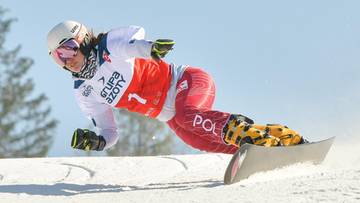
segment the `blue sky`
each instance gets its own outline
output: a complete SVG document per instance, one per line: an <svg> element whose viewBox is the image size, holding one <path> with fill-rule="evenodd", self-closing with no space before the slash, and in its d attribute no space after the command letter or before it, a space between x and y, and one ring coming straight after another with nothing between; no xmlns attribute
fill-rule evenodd
<svg viewBox="0 0 360 203"><path fill-rule="evenodd" d="M95 32L105 32L114 27L128 25L139 25L144 27L149 40L160 38L170 38L176 41L175 49L166 59L170 62L201 67L213 75L217 88L216 109L251 116L257 123L283 123L297 130L312 141L331 136L348 137L356 135L359 129L360 75L359 67L360 41L360 2L355 0L341 1L322 0L318 1L305 0L301 1L259 1L207 1L112 1L72 1L68 0L58 1L26 1L2 0L0 5L10 10L5 17L15 17L19 20L14 24L7 39L6 48L13 48L19 44L23 45L20 55L33 58L35 62L29 74L34 79L37 93L45 93L49 98L49 103L52 107L52 115L60 121L53 147L50 152L49 156L70 156L74 154L69 145L73 130L78 127L87 127L90 123L79 110L73 95L71 78L69 74L59 69L47 55L46 35L53 26L62 21L72 19L83 23L89 28L93 28Z"/></svg>

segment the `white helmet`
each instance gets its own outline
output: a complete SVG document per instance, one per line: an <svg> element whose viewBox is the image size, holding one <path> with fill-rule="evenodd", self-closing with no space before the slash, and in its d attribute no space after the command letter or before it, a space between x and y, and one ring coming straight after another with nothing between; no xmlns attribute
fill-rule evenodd
<svg viewBox="0 0 360 203"><path fill-rule="evenodd" d="M82 41L86 34L87 34L87 30L85 26L82 24L78 22L72 21L65 21L58 24L50 30L47 36L47 42L48 48L50 52L54 51L57 48L63 43L72 38Z"/></svg>

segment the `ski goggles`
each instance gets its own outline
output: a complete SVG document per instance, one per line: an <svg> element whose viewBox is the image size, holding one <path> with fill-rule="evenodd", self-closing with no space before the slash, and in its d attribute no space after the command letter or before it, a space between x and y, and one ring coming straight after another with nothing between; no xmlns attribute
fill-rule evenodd
<svg viewBox="0 0 360 203"><path fill-rule="evenodd" d="M75 57L77 54L79 50L80 46L78 42L74 39L69 39L58 47L54 51L50 52L50 54L56 63L62 67L66 66L66 61Z"/></svg>

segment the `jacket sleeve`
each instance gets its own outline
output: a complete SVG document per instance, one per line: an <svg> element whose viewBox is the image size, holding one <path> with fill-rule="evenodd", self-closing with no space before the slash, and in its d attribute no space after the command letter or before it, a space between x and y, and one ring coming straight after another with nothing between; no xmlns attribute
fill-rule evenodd
<svg viewBox="0 0 360 203"><path fill-rule="evenodd" d="M127 59L130 58L151 58L151 52L152 42L144 39L145 37L145 32L144 28L136 26L128 26L130 27L125 27L112 30L108 34L107 46L110 52L113 56Z"/></svg>
<svg viewBox="0 0 360 203"><path fill-rule="evenodd" d="M99 135L103 136L106 142L105 149L107 149L114 145L117 141L119 137L117 130L116 124L113 113L111 107L105 104L97 102L90 97L83 97L80 93L76 91L75 93L76 99L82 111L92 122L99 132Z"/></svg>

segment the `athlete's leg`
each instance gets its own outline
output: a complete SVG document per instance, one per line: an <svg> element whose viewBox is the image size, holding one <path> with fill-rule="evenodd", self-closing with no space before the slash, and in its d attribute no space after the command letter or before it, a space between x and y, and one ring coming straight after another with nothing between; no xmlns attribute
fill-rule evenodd
<svg viewBox="0 0 360 203"><path fill-rule="evenodd" d="M188 132L192 132L203 138L213 142L223 143L221 136L222 136L222 130L230 114L226 112L212 110L212 106L215 98L215 86L213 80L209 74L198 68L189 67L185 71L182 77L178 82L176 99L175 103L176 113L174 119L177 124Z"/></svg>
<svg viewBox="0 0 360 203"><path fill-rule="evenodd" d="M212 110L212 106L215 96L215 86L211 77L206 73L200 69L196 68L188 68L184 73L177 85L177 93L175 104L176 110L176 114L173 119L168 122L169 126L176 132L178 136L188 144L196 148L207 151L228 153L226 151L233 153L236 149L230 146L238 147L244 143L248 143L266 146L278 146L287 142L280 142L281 139L274 135L273 136L259 125L254 125L252 120L241 115L231 114L224 112Z"/></svg>
<svg viewBox="0 0 360 203"><path fill-rule="evenodd" d="M189 67L185 71L182 77L178 82L177 87L177 94L175 104L176 110L176 114L173 119L168 122L169 125L184 142L198 149L210 152L235 153L237 147L225 144L222 138L222 130L229 117L230 113L217 111L211 109L214 101L215 93L215 86L211 77L205 72L198 68L193 68Z"/></svg>
<svg viewBox="0 0 360 203"><path fill-rule="evenodd" d="M198 136L200 135L193 133L195 132L190 132L185 129L184 128L179 126L174 119L167 122L170 128L175 132L177 136L183 140L186 143L192 147L196 149L208 152L221 153L232 154L236 152L238 148L237 146L227 145L223 143L220 143L206 139L203 139L202 136Z"/></svg>

